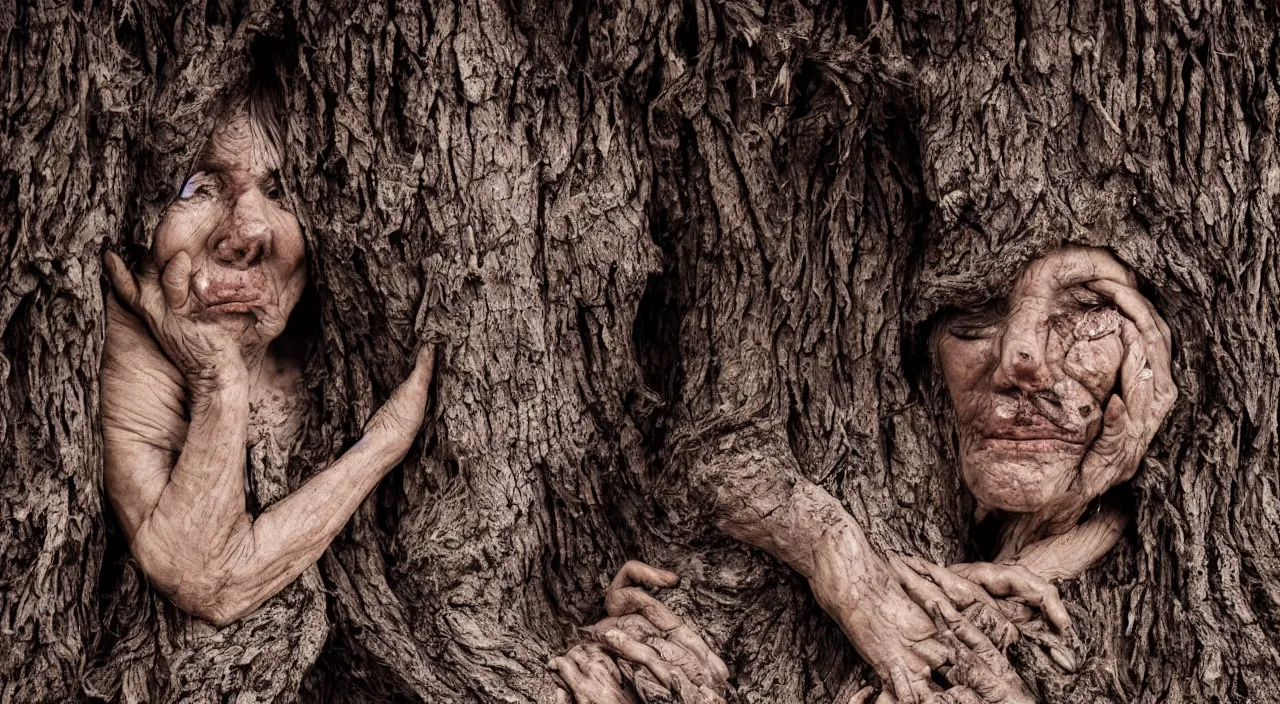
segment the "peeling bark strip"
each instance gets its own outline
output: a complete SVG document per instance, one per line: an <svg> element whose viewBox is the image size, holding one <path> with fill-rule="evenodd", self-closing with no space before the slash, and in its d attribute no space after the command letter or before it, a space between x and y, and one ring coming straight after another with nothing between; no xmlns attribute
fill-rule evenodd
<svg viewBox="0 0 1280 704"><path fill-rule="evenodd" d="M604 584L631 557L686 576L663 600L699 625L730 666L743 702L843 701L871 676L796 574L716 529L732 508L813 483L837 497L876 545L948 562L976 557L952 448L949 411L923 341L930 315L1001 291L1028 260L1064 241L1109 246L1138 272L1173 330L1180 399L1132 486L1138 521L1106 561L1063 590L1090 651L1074 681L1061 678L1034 648L1017 646L1018 665L1048 702L1280 701L1280 522L1276 420L1280 406L1276 210L1280 200L1280 11L1264 0L934 2L494 2L158 3L34 1L0 9L0 468L0 702L126 701L548 701L556 684L544 661L600 616ZM184 616L146 586L101 499L97 377L104 320L100 255L106 247L142 246L209 129L211 102L268 48L292 71L288 181L309 242L321 348L310 364L312 407L301 448L250 448L253 502L268 506L339 454L408 369L419 342L441 343L431 429L314 568L251 617L222 632Z"/></svg>

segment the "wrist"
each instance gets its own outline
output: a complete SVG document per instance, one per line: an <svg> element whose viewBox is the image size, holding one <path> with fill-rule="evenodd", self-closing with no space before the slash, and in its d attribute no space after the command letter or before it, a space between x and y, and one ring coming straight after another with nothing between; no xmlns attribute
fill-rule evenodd
<svg viewBox="0 0 1280 704"><path fill-rule="evenodd" d="M832 529L815 543L813 554L813 573L808 575L810 587L820 605L849 633L862 630L872 622L885 603L891 600L897 588L897 582L883 558L871 549L861 535L852 535L848 530Z"/></svg>
<svg viewBox="0 0 1280 704"><path fill-rule="evenodd" d="M217 364L207 366L197 371L184 375L192 400L209 399L230 395L247 396L248 382L248 371L243 361L237 358L225 360Z"/></svg>

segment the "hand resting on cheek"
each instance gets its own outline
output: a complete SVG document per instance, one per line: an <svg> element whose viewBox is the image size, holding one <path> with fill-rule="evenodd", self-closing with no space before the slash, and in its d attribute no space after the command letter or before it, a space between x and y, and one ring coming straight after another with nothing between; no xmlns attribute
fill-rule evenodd
<svg viewBox="0 0 1280 704"><path fill-rule="evenodd" d="M1023 635L1037 643L1064 672L1076 670L1070 617L1052 581L1074 578L1112 549L1130 517L1110 490L1131 479L1178 394L1170 372L1172 343L1169 328L1135 286L1132 273L1102 249L1065 248L1032 263L1007 300L944 321L936 347L956 414L963 479L977 500L979 520L996 511L1003 519L994 562L938 566L909 556L890 559L902 587L923 607L974 623L1001 649ZM1098 510L1081 521L1092 504Z"/></svg>
<svg viewBox="0 0 1280 704"><path fill-rule="evenodd" d="M206 186L188 190L169 208L156 234L154 252L135 276L114 253L105 255L105 266L116 295L110 296L101 377L106 489L137 561L153 585L185 611L220 626L238 620L278 592L316 561L376 483L404 457L423 423L433 369L433 348L420 348L412 372L368 422L363 438L335 462L256 517L247 512L245 490L246 447L251 430L275 435L277 447L291 447L298 426L300 361L274 345L305 285L304 245L296 218L276 202L276 152L241 109L219 126L198 167Z"/></svg>

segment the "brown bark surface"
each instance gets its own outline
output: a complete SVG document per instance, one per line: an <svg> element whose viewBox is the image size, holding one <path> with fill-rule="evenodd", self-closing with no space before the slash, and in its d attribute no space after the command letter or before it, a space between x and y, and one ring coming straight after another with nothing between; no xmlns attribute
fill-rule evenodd
<svg viewBox="0 0 1280 704"><path fill-rule="evenodd" d="M1027 261L1065 241L1107 246L1137 271L1173 331L1179 400L1131 487L1136 521L1113 554L1064 589L1089 653L1075 679L1059 676L1032 647L1012 655L1046 702L1280 702L1280 458L1278 454L1280 286L1275 214L1280 206L1280 12L1263 0L1162 0L833 3L793 0L238 3L32 2L0 8L0 663L0 702L124 701L548 701L557 683L544 664L600 616L604 585L628 557L685 575L663 599L699 625L725 656L743 702L840 702L873 677L793 572L719 534L711 506L735 492L779 492L803 476L837 495L878 546L951 562L980 555L955 465L948 408L926 346L928 323L939 310L1001 292ZM249 448L251 506L268 506L338 455L408 370L418 344L437 344L437 374L427 428L403 465L384 480L318 565L248 618L222 631L184 615L146 585L102 497L97 378L104 323L101 252L139 252L209 129L212 104L265 51L281 56L289 73L288 184L308 241L318 343L307 366L311 405L301 446Z"/></svg>

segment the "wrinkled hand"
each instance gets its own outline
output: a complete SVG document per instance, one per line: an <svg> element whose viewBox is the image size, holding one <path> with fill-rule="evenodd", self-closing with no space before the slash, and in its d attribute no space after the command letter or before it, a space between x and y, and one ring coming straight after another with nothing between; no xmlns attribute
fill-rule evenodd
<svg viewBox="0 0 1280 704"><path fill-rule="evenodd" d="M1060 669L1068 673L1075 671L1078 662L1073 650L1076 638L1067 610L1054 585L1022 566L990 563L967 563L943 567L915 557L895 557L892 564L909 594L926 608L939 610L949 619L962 617L980 629L1002 651L1023 636L1043 649ZM1042 618L1037 618L1031 606L1038 608Z"/></svg>
<svg viewBox="0 0 1280 704"><path fill-rule="evenodd" d="M379 408L365 426L360 445L372 443L377 448L398 463L407 453L424 421L434 369L434 346L424 344L418 351L414 366L408 377L398 386L383 406Z"/></svg>
<svg viewBox="0 0 1280 704"><path fill-rule="evenodd" d="M564 655L551 660L550 665L564 680L578 704L630 704L638 700L626 683L631 683L643 701L669 701L684 704L720 704L729 690L727 666L689 625L641 587L668 588L678 584L678 575L631 560L621 568L606 593L605 606L608 617L582 630L591 642L575 646Z"/></svg>
<svg viewBox="0 0 1280 704"><path fill-rule="evenodd" d="M921 704L938 702L1006 704L1026 704L1034 701L1002 652L1019 634L1013 619L1024 615L1017 609L1002 606L983 586L948 570L917 559L890 556L890 565L909 597L933 617L936 633L930 640L930 667L953 685L942 692L930 679L927 672L914 672L904 663L892 667L889 685L876 701ZM1009 574L998 576L974 569L976 579L991 578L994 584L1024 588L1035 584ZM1047 598L1045 592L1038 592L1042 605ZM1050 603L1058 598L1054 589Z"/></svg>
<svg viewBox="0 0 1280 704"><path fill-rule="evenodd" d="M202 319L203 306L190 291L192 264L190 257L184 251L176 254L161 273L149 256L139 275L133 275L117 255L108 251L104 258L106 269L116 295L125 308L143 321L165 354L187 380L188 388L198 392L221 388L246 376L245 365L238 342L228 331L211 321Z"/></svg>
<svg viewBox="0 0 1280 704"><path fill-rule="evenodd" d="M1170 367L1172 343L1170 330L1151 303L1134 288L1109 279L1099 279L1084 284L1087 288L1110 299L1127 319L1122 324L1120 333L1125 352L1119 377L1120 393L1112 395L1105 406L1102 431L1087 453L1082 465L1077 487L1055 505L1049 507L1053 532L1061 532L1074 525L1092 500L1134 476L1148 447L1177 398L1178 392L1173 382Z"/></svg>

